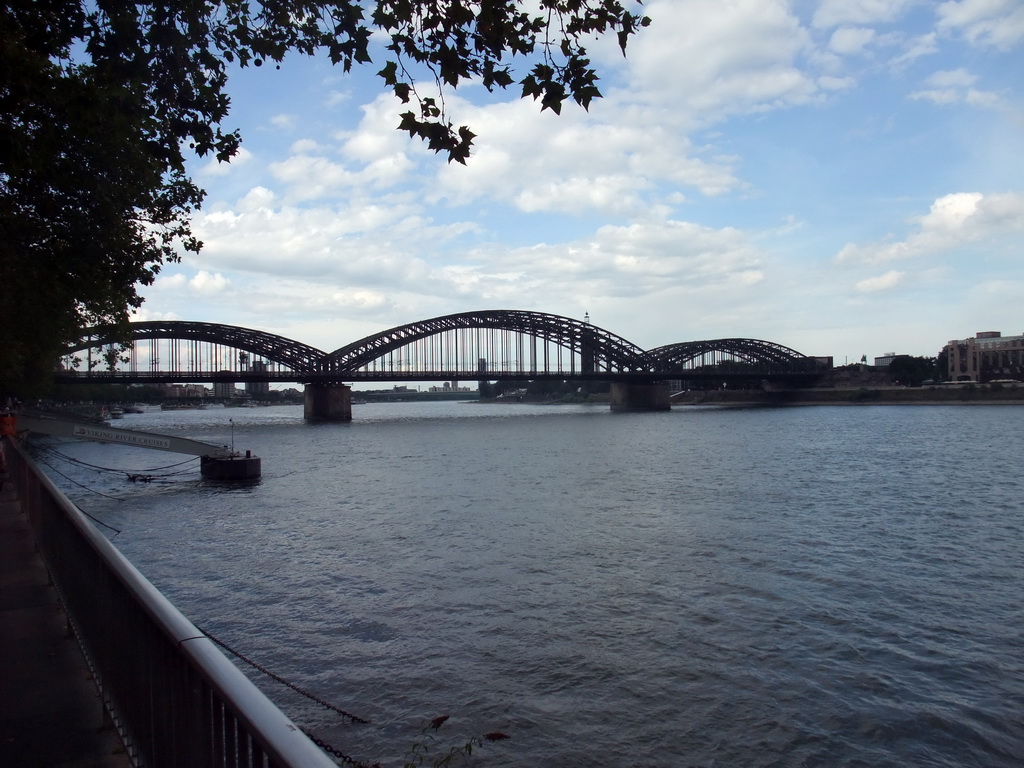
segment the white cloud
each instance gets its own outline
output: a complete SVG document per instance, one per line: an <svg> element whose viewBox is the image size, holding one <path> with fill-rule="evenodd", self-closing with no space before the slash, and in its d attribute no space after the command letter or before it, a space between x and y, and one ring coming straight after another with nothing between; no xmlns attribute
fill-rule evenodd
<svg viewBox="0 0 1024 768"><path fill-rule="evenodd" d="M928 89L911 92L908 97L913 100L928 101L938 105L947 105L957 103L963 99L965 95L953 89Z"/></svg>
<svg viewBox="0 0 1024 768"><path fill-rule="evenodd" d="M230 281L220 273L216 273L212 274L204 270L200 270L188 283L189 288L194 292L206 295L220 294L226 290L230 285Z"/></svg>
<svg viewBox="0 0 1024 768"><path fill-rule="evenodd" d="M312 294L333 294L340 290L391 288L390 292L419 289L429 294L445 291L447 285L430 263L435 254L442 253L454 238L473 230L473 224L456 221L439 225L422 216L418 206L393 199L387 202L359 198L329 206L301 207L274 202L265 190L254 190L233 208L223 207L196 218L195 231L207 244L201 255L188 257L189 263L210 271L217 270L263 276L259 291L270 285L279 292L283 281L293 280L311 286ZM292 304L295 309L312 308L312 303L299 299Z"/></svg>
<svg viewBox="0 0 1024 768"><path fill-rule="evenodd" d="M810 38L783 0L737 0L726 4L713 0L687 0L672 2L660 1L644 7L654 24L645 32L643 43L630 53L629 64L636 86L646 90L645 99L660 105L672 104L672 119L687 124L702 124L730 114L742 114L809 102L816 94L814 82L796 64L797 57L810 49Z"/></svg>
<svg viewBox="0 0 1024 768"><path fill-rule="evenodd" d="M355 130L337 133L332 142L305 137L292 143L289 157L268 165L272 176L286 186L284 197L293 202L313 201L352 194L352 190L382 189L409 181L415 166L409 155L422 148L396 129L399 111L394 99L384 93L362 108L363 118Z"/></svg>
<svg viewBox="0 0 1024 768"><path fill-rule="evenodd" d="M306 280L280 279L272 287L255 283L247 285L244 294L235 297L230 310L230 316L249 316L274 319L274 323L283 325L297 320L308 323L311 319L321 326L321 333L310 343L318 343L329 351L347 340L323 326L340 315L349 318L364 316L372 317L395 309L395 290L381 290L368 287L349 288ZM312 335L292 336L303 340L312 339Z"/></svg>
<svg viewBox="0 0 1024 768"><path fill-rule="evenodd" d="M846 90L855 87L857 81L852 77L843 77L823 76L818 79L818 84L823 90L830 91L835 91Z"/></svg>
<svg viewBox="0 0 1024 768"><path fill-rule="evenodd" d="M164 321L175 321L183 319L173 312L154 312L150 311L144 306L132 311L129 318L131 322Z"/></svg>
<svg viewBox="0 0 1024 768"><path fill-rule="evenodd" d="M909 93L909 98L913 100L924 100L940 105L947 105L965 103L972 106L993 107L999 104L1001 100L998 94L979 90L972 87L979 77L962 68L952 70L942 70L934 73L926 79L926 84L931 87Z"/></svg>
<svg viewBox="0 0 1024 768"><path fill-rule="evenodd" d="M644 202L636 193L637 183L635 178L627 175L612 175L589 178L580 176L551 181L524 189L516 199L517 207L524 212L577 212L588 209L622 213L627 213L640 209Z"/></svg>
<svg viewBox="0 0 1024 768"><path fill-rule="evenodd" d="M1024 230L1024 193L1009 193L986 195L979 193L953 193L938 199L933 203L928 213L918 218L914 223L917 227L904 240L869 244L862 246L851 243L844 246L835 258L836 264L877 264L943 253L963 244L985 239L1003 237Z"/></svg>
<svg viewBox="0 0 1024 768"><path fill-rule="evenodd" d="M221 162L214 158L200 168L198 175L202 178L219 177L223 177L227 176L236 170L250 164L253 160L253 154L244 147L240 147L236 155L232 158L230 162Z"/></svg>
<svg viewBox="0 0 1024 768"><path fill-rule="evenodd" d="M405 170L411 166L404 156L411 150L424 152L426 148L419 142L411 142L407 133L397 130L401 113L409 107L403 106L390 94L385 93L379 96L373 101L361 107L363 115L358 131L343 135L343 152L346 158L363 163L372 168L376 163L388 166L396 165ZM453 103L462 103L460 99Z"/></svg>
<svg viewBox="0 0 1024 768"><path fill-rule="evenodd" d="M875 39L875 31L869 28L859 27L842 27L834 31L829 42L829 48L838 54L849 55L862 53L865 48Z"/></svg>
<svg viewBox="0 0 1024 768"><path fill-rule="evenodd" d="M305 155L326 151L320 142L307 138L303 138L292 143L289 150L293 154L301 154Z"/></svg>
<svg viewBox="0 0 1024 768"><path fill-rule="evenodd" d="M499 264L519 278L508 287L521 293L526 287L558 302L563 295L599 297L639 297L670 291L687 293L728 286L750 286L764 279L760 253L741 231L730 228L714 229L683 221L651 221L621 226L603 226L590 237L571 242L516 249L500 256Z"/></svg>
<svg viewBox="0 0 1024 768"><path fill-rule="evenodd" d="M839 76L821 81L803 72L798 61L811 47L809 36L782 0L740 0L725 6L713 0L654 1L644 7L655 22L632 47L625 68L630 87L609 88L602 82L606 97L592 104L589 114L568 103L560 116L540 111L536 103L517 99L477 107L459 96L448 98L447 106L457 123L467 122L478 135L471 163L466 167L424 161L417 167L435 167L437 178L423 184L427 202L459 205L486 198L528 213L541 210L577 215L592 213L615 217L642 214L663 201L680 200L683 188L695 189L705 196L720 196L746 188L736 173L738 158L713 146L694 146L690 137L694 127L709 125L730 115L771 111L821 98L821 92L848 89L855 81ZM350 171L363 157L353 148L406 137L393 129L398 119L390 95L381 101L393 112L368 113L355 133L346 137ZM318 179L331 177L329 165L316 173L304 166L295 168L291 178L305 178L305 195L319 194ZM423 151L406 143L394 152Z"/></svg>
<svg viewBox="0 0 1024 768"><path fill-rule="evenodd" d="M816 9L813 18L813 26L821 28L829 28L845 24L856 24L860 25L892 22L901 16L909 8L916 3L916 0L823 0Z"/></svg>
<svg viewBox="0 0 1024 768"><path fill-rule="evenodd" d="M1017 0L952 0L943 3L937 8L938 29L942 31L961 32L970 43L981 46L989 46L1001 50L1008 50L1024 39L1024 5Z"/></svg>
<svg viewBox="0 0 1024 768"><path fill-rule="evenodd" d="M741 186L732 169L734 158L717 156L702 159L684 132L674 126L651 123L654 115L615 94L587 114L567 106L561 116L539 112L532 103L519 101L459 110L479 135L476 153L467 167L455 164L439 166L425 193L428 200L458 204L489 198L523 211L547 210L576 214L595 212L613 216L639 214L648 207L643 196L659 183L696 188L705 195L718 195Z"/></svg>
<svg viewBox="0 0 1024 768"><path fill-rule="evenodd" d="M299 201L315 200L340 194L356 185L359 174L350 171L343 165L322 156L299 154L290 157L283 161L272 163L269 168L274 178L286 184L288 188L288 198Z"/></svg>
<svg viewBox="0 0 1024 768"><path fill-rule="evenodd" d="M239 206L242 210L249 211L260 211L265 210L275 204L276 196L273 191L265 187L258 186L251 189L239 202Z"/></svg>
<svg viewBox="0 0 1024 768"><path fill-rule="evenodd" d="M999 94L991 92L972 89L968 89L964 96L965 103L971 106L975 106L987 108L993 108L1002 104L1002 99Z"/></svg>
<svg viewBox="0 0 1024 768"><path fill-rule="evenodd" d="M297 118L294 114L274 114L270 119L270 124L277 128L288 131L293 130L297 124Z"/></svg>
<svg viewBox="0 0 1024 768"><path fill-rule="evenodd" d="M159 290L174 290L179 289L185 286L187 282L186 275L180 273L170 274L163 273L157 277L153 285L154 289Z"/></svg>
<svg viewBox="0 0 1024 768"><path fill-rule="evenodd" d="M760 253L740 230L727 227L715 229L687 222L658 219L624 225L607 225L576 239L518 247L494 244L477 248L459 238L473 232L474 224L456 221L442 226L417 216L415 207L385 207L376 205L306 209L276 205L220 210L198 220L195 228L207 245L200 257L189 257L189 263L202 267L203 280L212 288L224 269L254 276L233 281L234 299L249 312L288 314L297 312L327 314L341 307L357 312L386 312L396 305L423 306L426 312L435 306L522 305L525 296L533 306L550 307L563 305L568 297L639 297L666 291L693 293L705 290L746 290L765 279Z"/></svg>
<svg viewBox="0 0 1024 768"><path fill-rule="evenodd" d="M913 37L903 45L904 52L888 61L890 65L898 69L921 57L932 55L939 51L936 34L933 32Z"/></svg>
<svg viewBox="0 0 1024 768"><path fill-rule="evenodd" d="M971 86L978 80L977 76L970 73L961 67L955 70L941 70L934 73L928 77L926 81L928 85L937 88L966 88Z"/></svg>
<svg viewBox="0 0 1024 768"><path fill-rule="evenodd" d="M892 270L882 275L861 281L856 284L856 289L861 292L868 293L878 292L892 289L898 285L902 280L904 276L904 272Z"/></svg>
<svg viewBox="0 0 1024 768"><path fill-rule="evenodd" d="M331 90L327 95L325 99L325 106L329 109L334 109L341 105L349 103L352 98L352 94L346 91Z"/></svg>

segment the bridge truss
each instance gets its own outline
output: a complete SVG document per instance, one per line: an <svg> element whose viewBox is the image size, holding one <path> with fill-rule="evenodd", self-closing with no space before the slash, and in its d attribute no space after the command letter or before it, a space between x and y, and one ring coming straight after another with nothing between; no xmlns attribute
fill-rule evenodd
<svg viewBox="0 0 1024 768"><path fill-rule="evenodd" d="M241 381L298 381L302 376L316 373L325 354L322 350L274 334L231 325L174 321L130 323L130 343L121 346L120 340L110 329L97 327L87 329L78 343L67 349L61 365L66 375L57 378L80 378L79 373L93 381L100 380L134 381L155 383L181 381L195 382L223 380L229 377Z"/></svg>
<svg viewBox="0 0 1024 768"><path fill-rule="evenodd" d="M502 310L453 314L393 328L360 340L332 352L325 360L325 370L341 372L353 379L374 378L383 373L390 379L393 373L422 380L555 377L560 378L613 377L617 374L627 374L639 368L643 350L627 340L591 324L560 316L533 312Z"/></svg>
<svg viewBox="0 0 1024 768"><path fill-rule="evenodd" d="M656 348L644 354L645 367L649 370L669 373L678 378L720 377L725 372L733 375L768 378L780 376L797 376L819 373L821 368L821 363L792 349L772 342L742 338L719 339L676 343Z"/></svg>
<svg viewBox="0 0 1024 768"><path fill-rule="evenodd" d="M737 377L782 379L806 376L822 370L816 360L789 348L770 342L739 338L677 343L646 351L622 337L594 325L558 315L515 310L488 310L448 315L398 326L359 340L328 353L282 336L230 325L176 321L133 323L130 327L130 343L119 348L116 337L102 328L89 328L78 343L66 350L58 380L131 383L251 381L315 383L370 381L420 381L516 379L590 379L644 381Z"/></svg>

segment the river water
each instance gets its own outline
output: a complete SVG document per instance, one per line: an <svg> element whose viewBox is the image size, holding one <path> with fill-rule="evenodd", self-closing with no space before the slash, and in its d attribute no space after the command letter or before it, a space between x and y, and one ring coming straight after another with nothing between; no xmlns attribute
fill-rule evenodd
<svg viewBox="0 0 1024 768"><path fill-rule="evenodd" d="M431 746L432 756L477 734L498 730L512 737L472 752L480 766L620 767L751 766L1024 766L1024 408L1009 406L886 406L740 409L678 408L669 413L610 413L605 407L398 403L357 405L350 425L306 425L300 406L129 414L118 426L170 433L253 450L263 461L263 481L240 489L203 482L194 463L159 471L179 457L116 445L52 442L40 455L57 481L84 511L121 532L102 529L125 555L194 622L240 652L372 724L354 725L242 665L291 718L355 759L399 767L430 717L451 715ZM65 461L63 457L160 477L142 484Z"/></svg>

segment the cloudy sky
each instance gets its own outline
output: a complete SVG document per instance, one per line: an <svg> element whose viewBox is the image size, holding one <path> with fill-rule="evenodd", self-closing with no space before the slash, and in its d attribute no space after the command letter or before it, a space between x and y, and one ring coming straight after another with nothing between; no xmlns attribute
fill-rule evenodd
<svg viewBox="0 0 1024 768"><path fill-rule="evenodd" d="M210 194L194 225L206 248L163 270L138 319L178 319L243 325L284 335L328 351L386 328L439 315L485 308L525 309L584 318L647 349L672 342L738 336L769 340L844 363L889 352L934 356L946 341L984 330L1024 333L1024 4L1019 0L653 0L644 6L653 24L637 36L624 60L611 39L592 46L604 96L586 111L569 104L558 117L511 92L496 97L471 86L446 97L451 118L479 134L469 166L451 165L396 129L402 105L382 89L373 65L347 75L322 61L294 58L281 67L241 71L231 82L232 114L225 126L242 130L244 150L229 166L197 161L192 173Z"/></svg>

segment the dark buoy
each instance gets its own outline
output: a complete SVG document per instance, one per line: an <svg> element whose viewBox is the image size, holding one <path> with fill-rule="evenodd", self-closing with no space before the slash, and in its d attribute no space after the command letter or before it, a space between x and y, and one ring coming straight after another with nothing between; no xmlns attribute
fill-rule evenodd
<svg viewBox="0 0 1024 768"><path fill-rule="evenodd" d="M239 481L260 479L261 475L261 458L252 455L250 451L246 451L244 456L233 454L229 456L201 456L201 475L204 479L227 481Z"/></svg>

